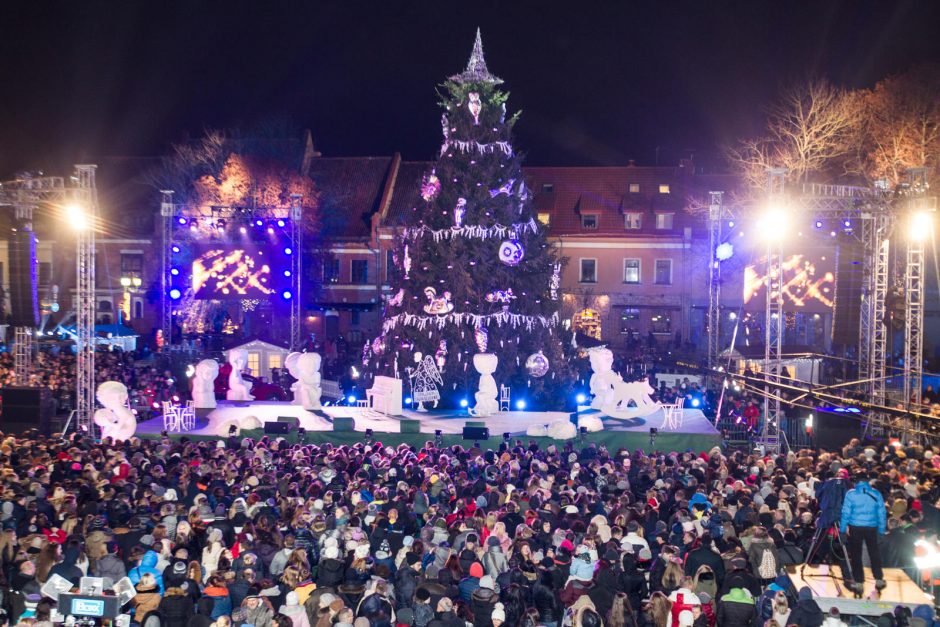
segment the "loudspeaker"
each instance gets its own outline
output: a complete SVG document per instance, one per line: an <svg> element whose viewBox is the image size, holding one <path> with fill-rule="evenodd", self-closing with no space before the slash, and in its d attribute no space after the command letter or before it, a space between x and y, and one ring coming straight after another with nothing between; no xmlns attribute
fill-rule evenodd
<svg viewBox="0 0 940 627"><path fill-rule="evenodd" d="M290 429L290 424L285 422L264 422L264 434L276 434L281 435L288 434Z"/></svg>
<svg viewBox="0 0 940 627"><path fill-rule="evenodd" d="M827 450L841 450L852 438L860 437L861 425L860 415L856 414L844 414L825 412L816 413L814 424L816 447Z"/></svg>
<svg viewBox="0 0 940 627"><path fill-rule="evenodd" d="M51 435L51 425L54 412L54 402L48 388L30 387L8 387L0 391L0 427L6 433L22 433L31 429L37 429L46 436Z"/></svg>
<svg viewBox="0 0 940 627"><path fill-rule="evenodd" d="M286 423L289 427L289 432L293 432L297 430L300 426L300 422L299 418L291 416L280 416L276 419L278 423Z"/></svg>
<svg viewBox="0 0 940 627"><path fill-rule="evenodd" d="M836 266L836 283L834 297L832 341L837 345L857 345L859 334L860 310L863 282L863 253L861 244L853 239L845 238L840 241L838 249L838 260Z"/></svg>
<svg viewBox="0 0 940 627"><path fill-rule="evenodd" d="M10 291L11 311L10 324L15 327L36 327L39 323L40 311L38 299L37 282L36 239L34 233L30 230L20 228L13 232L9 241L10 279Z"/></svg>
<svg viewBox="0 0 940 627"><path fill-rule="evenodd" d="M462 436L464 440L474 440L472 441L488 440L490 436L488 427L480 427L464 426Z"/></svg>
<svg viewBox="0 0 940 627"><path fill-rule="evenodd" d="M333 431L337 431L348 432L355 431L355 420L351 417L337 417L333 419Z"/></svg>
<svg viewBox="0 0 940 627"><path fill-rule="evenodd" d="M420 426L421 422L417 420L406 420L400 420L400 433L420 433Z"/></svg>

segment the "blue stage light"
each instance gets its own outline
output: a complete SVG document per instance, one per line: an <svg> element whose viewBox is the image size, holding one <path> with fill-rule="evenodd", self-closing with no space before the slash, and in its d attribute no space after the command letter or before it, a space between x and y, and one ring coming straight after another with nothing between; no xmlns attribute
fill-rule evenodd
<svg viewBox="0 0 940 627"><path fill-rule="evenodd" d="M693 398L691 402L692 407L696 408L700 406L701 402L699 398Z"/></svg>
<svg viewBox="0 0 940 627"><path fill-rule="evenodd" d="M290 270L284 270L284 273L283 273L285 277L290 277L292 274Z"/></svg>
<svg viewBox="0 0 940 627"><path fill-rule="evenodd" d="M173 267L170 272L172 276L178 276L180 273L180 269Z"/></svg>
<svg viewBox="0 0 940 627"><path fill-rule="evenodd" d="M520 399L516 401L516 408L519 410L524 410L526 406L526 404L525 400L521 399Z"/></svg>
<svg viewBox="0 0 940 627"><path fill-rule="evenodd" d="M815 222L815 228L818 229L822 228L823 224L822 221L818 220L816 221Z"/></svg>
<svg viewBox="0 0 940 627"><path fill-rule="evenodd" d="M351 404L355 403L357 399L355 395L349 395L347 398L347 403Z"/></svg>
<svg viewBox="0 0 940 627"><path fill-rule="evenodd" d="M586 398L584 394L579 393L576 397L577 404L581 404L585 402Z"/></svg>
<svg viewBox="0 0 940 627"><path fill-rule="evenodd" d="M259 227L263 226L264 222L262 221L264 220L258 219L255 221L255 225L258 227Z"/></svg>
<svg viewBox="0 0 940 627"><path fill-rule="evenodd" d="M720 244L716 247L715 254L716 258L720 261L724 261L730 259L733 255L734 252L733 245L727 242Z"/></svg>
<svg viewBox="0 0 940 627"><path fill-rule="evenodd" d="M466 399L461 399L460 401L460 405L461 407L466 408L468 405L468 400Z"/></svg>
<svg viewBox="0 0 940 627"><path fill-rule="evenodd" d="M845 220L843 223L845 228L851 228L851 221L849 220Z"/></svg>
<svg viewBox="0 0 940 627"><path fill-rule="evenodd" d="M179 217L178 219L178 223L181 225L186 225L187 223L187 219L184 217Z"/></svg>
<svg viewBox="0 0 940 627"><path fill-rule="evenodd" d="M284 250L284 253L289 256L290 255L292 255L292 248L288 247L287 246Z"/></svg>
<svg viewBox="0 0 940 627"><path fill-rule="evenodd" d="M180 248L178 246L174 245L171 247L171 251L174 253L178 253L180 252Z"/></svg>
<svg viewBox="0 0 940 627"><path fill-rule="evenodd" d="M284 220L283 219L279 219L276 223L278 227L283 228L284 228L285 224L286 224Z"/></svg>
<svg viewBox="0 0 940 627"><path fill-rule="evenodd" d="M735 224L735 223L733 220L728 222L728 227L730 228L734 228Z"/></svg>
<svg viewBox="0 0 940 627"><path fill-rule="evenodd" d="M292 292L289 290L284 290L281 295L283 299L288 300L292 299Z"/></svg>
<svg viewBox="0 0 940 627"><path fill-rule="evenodd" d="M406 397L404 400L405 404L412 404L413 400L411 397Z"/></svg>
<svg viewBox="0 0 940 627"><path fill-rule="evenodd" d="M182 294L180 290L176 288L174 288L170 290L169 295L172 300L177 300L181 298Z"/></svg>

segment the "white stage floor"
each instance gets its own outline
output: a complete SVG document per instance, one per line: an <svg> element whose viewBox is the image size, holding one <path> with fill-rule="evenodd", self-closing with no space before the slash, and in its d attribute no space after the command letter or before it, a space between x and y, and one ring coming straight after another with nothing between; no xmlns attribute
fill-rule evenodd
<svg viewBox="0 0 940 627"><path fill-rule="evenodd" d="M332 431L334 418L352 417L355 422L355 431L360 432L370 429L377 433L400 433L401 420L417 420L421 422L420 432L432 434L439 429L444 434L460 434L468 421L485 423L492 433L510 433L514 435L524 435L528 427L545 425L560 420L567 420L570 414L566 412L508 411L483 418L469 416L467 410L433 410L426 413L405 409L403 416L387 416L367 408L331 406L315 412L307 411L299 406L286 402L253 401L246 403L220 402L218 407L208 414L208 424L205 418L197 420L197 428L187 433L191 435L217 435L228 432L228 425L241 422L252 415L262 423L277 421L278 417L297 417L301 426L308 431ZM627 431L648 433L650 427L660 427L664 418L662 409L642 418L618 419L589 410L581 415L591 414L603 419L605 431ZM705 415L698 409L684 409L681 432L713 435L717 432ZM156 418L139 424L138 433L159 433L162 428L162 418Z"/></svg>

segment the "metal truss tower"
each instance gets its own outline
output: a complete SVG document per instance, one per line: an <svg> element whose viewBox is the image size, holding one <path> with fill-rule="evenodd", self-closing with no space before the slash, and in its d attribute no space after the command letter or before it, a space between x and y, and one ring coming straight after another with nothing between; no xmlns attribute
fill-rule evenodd
<svg viewBox="0 0 940 627"><path fill-rule="evenodd" d="M779 424L782 412L779 390L772 388L771 383L780 383L782 350L784 329L783 291L783 260L781 239L768 233L766 254L767 272L766 298L764 326L764 376L765 380L763 409L764 421L759 443L766 454L777 455L781 449ZM778 211L786 211L781 207L784 197L784 189L787 170L782 168L768 169L768 204Z"/></svg>
<svg viewBox="0 0 940 627"><path fill-rule="evenodd" d="M862 214L861 232L864 249L863 264L863 289L860 310L859 339L859 371L858 378L861 383L861 389L871 403L883 406L886 400L886 358L888 347L887 303L890 254L890 239L893 223L892 216L883 205L870 204ZM869 429L888 426L889 417L873 411L869 416L868 423Z"/></svg>
<svg viewBox="0 0 940 627"><path fill-rule="evenodd" d="M162 197L161 201L162 251L162 273L160 306L161 304L161 322L160 326L163 343L161 349L162 353L168 351L172 341L172 303L168 295L171 265L170 254L170 247L173 236L172 232L175 215L175 208L173 202L173 191L167 190L161 190Z"/></svg>
<svg viewBox="0 0 940 627"><path fill-rule="evenodd" d="M29 386L32 370L34 328L17 326L15 330L14 365L14 379L19 386ZM24 229L31 233L34 207L32 204L16 204L15 209L15 215L17 222L17 228Z"/></svg>
<svg viewBox="0 0 940 627"><path fill-rule="evenodd" d="M924 303L924 274L925 240L930 234L914 232L919 227L927 229L932 221L917 221L919 213L937 210L930 198L926 198L927 186L927 168L913 168L908 171L909 181L907 190L910 198L908 203L906 221L909 228L904 282L905 286L905 315L904 370L903 401L905 405L917 411L922 400Z"/></svg>
<svg viewBox="0 0 940 627"><path fill-rule="evenodd" d="M716 250L722 239L722 226L723 220L722 199L723 193L719 191L709 192L709 225L710 241L709 239L711 265L709 273L709 299L707 315L707 366L709 375L712 376L719 364L721 312L720 302L721 288L721 262L716 255Z"/></svg>
<svg viewBox="0 0 940 627"><path fill-rule="evenodd" d="M304 227L303 222L303 199L301 194L291 194L290 221L290 235L293 252L291 256L292 296L290 304L290 348L295 351L300 350L302 342L301 326L302 304L302 282L303 234Z"/></svg>
<svg viewBox="0 0 940 627"><path fill-rule="evenodd" d="M76 388L76 425L79 431L94 437L94 427L93 416L95 408L95 340L94 335L96 312L96 284L95 269L96 263L95 230L98 226L98 207L95 177L96 165L76 165L78 188L82 191L82 199L86 225L78 230L77 258L76 263L76 341L77 345Z"/></svg>

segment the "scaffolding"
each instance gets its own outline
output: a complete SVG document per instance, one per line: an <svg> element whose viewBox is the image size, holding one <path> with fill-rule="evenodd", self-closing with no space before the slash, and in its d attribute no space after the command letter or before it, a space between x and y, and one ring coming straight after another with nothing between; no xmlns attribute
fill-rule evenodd
<svg viewBox="0 0 940 627"><path fill-rule="evenodd" d="M162 241L162 250L161 255L162 263L161 270L163 294L160 301L161 313L161 321L160 328L162 337L161 352L168 351L172 342L172 304L171 299L167 298L167 292L170 281L171 262L169 244L172 240L172 232L175 213L173 201L173 191L167 190L162 190L161 211Z"/></svg>
<svg viewBox="0 0 940 627"><path fill-rule="evenodd" d="M722 205L723 193L719 191L711 191L709 195L710 270L709 275L709 297L706 323L707 327L707 358L708 372L712 373L716 371L719 365L720 346L721 300L721 261L717 256L717 250L722 241L723 209Z"/></svg>

